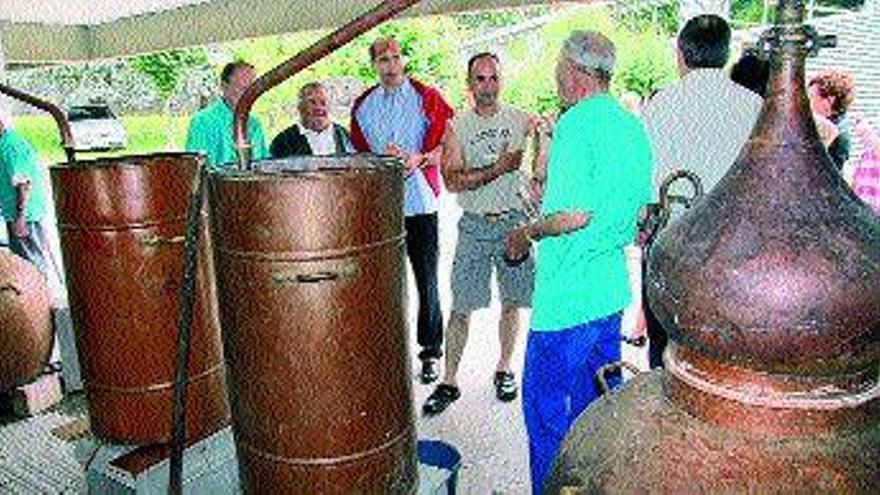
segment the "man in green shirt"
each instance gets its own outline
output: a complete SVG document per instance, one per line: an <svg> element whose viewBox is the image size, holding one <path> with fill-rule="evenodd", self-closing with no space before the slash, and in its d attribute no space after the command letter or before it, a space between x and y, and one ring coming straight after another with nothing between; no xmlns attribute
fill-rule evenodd
<svg viewBox="0 0 880 495"><path fill-rule="evenodd" d="M254 67L242 60L226 64L221 74L221 96L193 116L187 135L186 150L206 154L208 167L213 171L238 162L233 135L233 112L240 97L256 77ZM269 157L263 129L258 119L250 114L247 126L252 160L260 160Z"/></svg>
<svg viewBox="0 0 880 495"><path fill-rule="evenodd" d="M601 365L620 360L620 313L631 298L623 248L635 238L638 210L650 200L651 167L652 159L649 142L641 123L607 93L615 58L615 47L605 36L594 32L574 32L565 43L556 69L557 91L565 107L552 136L541 218L508 233L507 256L519 260L528 254L531 243L540 241L536 248L536 274L531 325L527 344L522 387L524 415L529 439L530 465L533 493L541 493L545 479L569 426L598 394L593 377Z"/></svg>
<svg viewBox="0 0 880 495"><path fill-rule="evenodd" d="M0 122L0 206L9 237L9 247L16 254L34 264L46 278L52 261L46 234L41 224L46 212L46 201L44 180L33 147L20 135L11 128L7 128L5 122Z"/></svg>

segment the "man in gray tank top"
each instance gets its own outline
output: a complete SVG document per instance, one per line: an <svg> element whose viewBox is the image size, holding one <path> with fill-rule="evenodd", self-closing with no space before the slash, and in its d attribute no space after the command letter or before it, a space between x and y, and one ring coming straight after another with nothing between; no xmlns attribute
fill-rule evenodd
<svg viewBox="0 0 880 495"><path fill-rule="evenodd" d="M491 298L491 282L493 266L497 277L502 308L498 331L501 350L494 377L497 399L510 402L517 396L517 384L510 363L520 325L520 309L531 306L534 265L531 257L516 265L505 262L504 254L506 233L526 221L525 209L531 198L527 184L528 179L522 171L523 153L530 130L530 116L524 112L499 102L498 97L501 86L498 57L490 53L479 53L468 62L468 85L474 97L474 108L456 117L447 129L444 139L443 177L448 189L457 194L457 200L464 212L458 223L458 238L452 272L452 312L446 332L445 371L443 380L423 404L423 414L438 415L460 396L456 375L468 336L470 315L474 310L488 306ZM532 180L543 182L543 171L532 175Z"/></svg>

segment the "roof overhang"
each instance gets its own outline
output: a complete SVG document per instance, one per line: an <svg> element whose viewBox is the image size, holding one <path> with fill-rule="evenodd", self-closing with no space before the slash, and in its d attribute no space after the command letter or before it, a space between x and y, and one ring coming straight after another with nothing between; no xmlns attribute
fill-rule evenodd
<svg viewBox="0 0 880 495"><path fill-rule="evenodd" d="M106 59L179 47L208 44L275 34L340 26L370 8L375 2L364 0L126 0L90 0L86 2L71 2L67 0L0 0L0 35L7 63L34 63ZM404 16L419 16L535 5L563 3L550 0L425 0L406 11ZM89 6L71 9L76 4ZM575 3L596 3L583 0Z"/></svg>

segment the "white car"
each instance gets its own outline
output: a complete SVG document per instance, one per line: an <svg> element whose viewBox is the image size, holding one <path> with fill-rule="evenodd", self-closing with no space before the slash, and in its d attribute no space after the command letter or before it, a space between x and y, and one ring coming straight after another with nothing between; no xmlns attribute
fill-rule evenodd
<svg viewBox="0 0 880 495"><path fill-rule="evenodd" d="M75 149L79 151L94 150L108 150L125 148L127 144L127 135L121 122L106 105L97 104L70 106L68 116Z"/></svg>

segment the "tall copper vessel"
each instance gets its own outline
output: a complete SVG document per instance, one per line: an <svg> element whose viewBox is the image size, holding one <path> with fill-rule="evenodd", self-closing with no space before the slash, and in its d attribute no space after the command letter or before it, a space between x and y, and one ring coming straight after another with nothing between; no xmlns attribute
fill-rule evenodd
<svg viewBox="0 0 880 495"><path fill-rule="evenodd" d="M308 157L254 163L250 171L213 172L208 181L211 221L230 400L243 487L249 493L408 493L414 490L417 476L404 299L405 288L402 172L397 162L368 155L324 158Z"/></svg>
<svg viewBox="0 0 880 495"><path fill-rule="evenodd" d="M171 153L74 162L50 168L70 299L93 432L104 440L127 443L156 443L169 441L177 322L177 299L182 273L183 236L190 190L202 159L193 154ZM186 405L187 438L198 438L217 430L229 421L214 287L208 246L204 244L199 269L189 369L189 394Z"/></svg>
<svg viewBox="0 0 880 495"><path fill-rule="evenodd" d="M25 383L41 372L49 357L53 341L53 331L50 312L50 297L45 279L32 264L8 251L0 249L0 392Z"/></svg>
<svg viewBox="0 0 880 495"><path fill-rule="evenodd" d="M590 492L749 493L880 493L880 222L848 189L822 146L812 119L804 87L804 62L807 52L824 44L814 30L802 24L805 10L803 1L779 1L777 25L763 38L771 51L772 76L769 94L755 130L729 173L712 192L659 237L649 262L652 284L647 290L652 305L673 341L665 356L667 371L640 376L619 392L601 399L581 417L568 436L546 489L553 494L569 487Z"/></svg>

